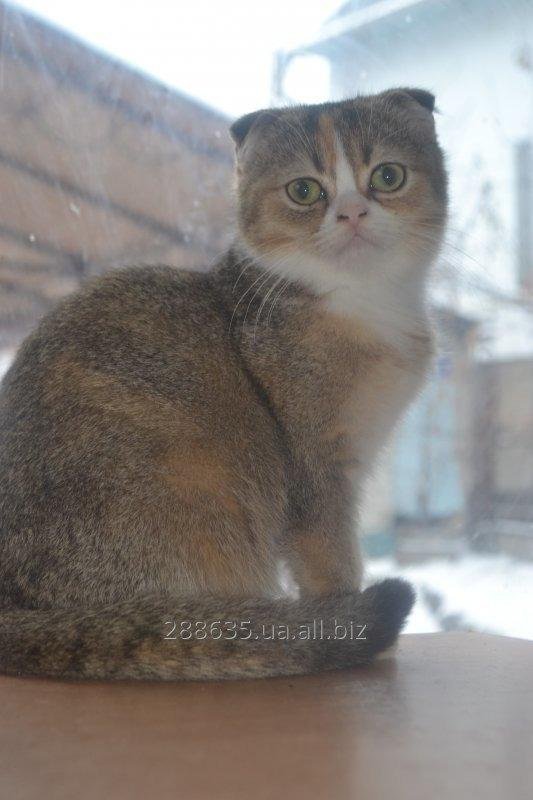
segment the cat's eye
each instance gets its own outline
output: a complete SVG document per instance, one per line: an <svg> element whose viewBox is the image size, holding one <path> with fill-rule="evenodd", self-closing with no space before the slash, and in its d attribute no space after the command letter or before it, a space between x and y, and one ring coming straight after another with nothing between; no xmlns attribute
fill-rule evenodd
<svg viewBox="0 0 533 800"><path fill-rule="evenodd" d="M402 187L405 182L406 174L406 170L402 165L394 163L385 163L376 167L372 173L370 183L370 189L381 192L392 192L397 190Z"/></svg>
<svg viewBox="0 0 533 800"><path fill-rule="evenodd" d="M290 199L297 204L309 206L315 203L319 200L326 199L327 196L325 191L319 182L311 178L300 178L289 182L286 186L286 191Z"/></svg>

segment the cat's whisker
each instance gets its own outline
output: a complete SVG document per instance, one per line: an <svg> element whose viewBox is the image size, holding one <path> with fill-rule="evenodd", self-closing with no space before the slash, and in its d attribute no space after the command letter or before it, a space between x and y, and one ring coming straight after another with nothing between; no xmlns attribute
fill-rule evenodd
<svg viewBox="0 0 533 800"><path fill-rule="evenodd" d="M245 273L253 264L253 259L249 258L245 261L247 262L244 267L239 274L239 275L232 288L232 294L234 293L237 286L241 279Z"/></svg>
<svg viewBox="0 0 533 800"><path fill-rule="evenodd" d="M449 240L445 237L442 243L442 251L445 252L447 248L453 250L461 256L474 264L478 267L485 271L486 267L482 262L470 253ZM423 231L419 231L412 234L413 237L421 241L426 241L437 245L441 243L440 237L432 237Z"/></svg>
<svg viewBox="0 0 533 800"><path fill-rule="evenodd" d="M257 330L260 319L261 314L263 309L271 294L279 285L283 280L285 276L281 275L277 279L272 286L265 295L259 307L254 327L253 339L255 343Z"/></svg>
<svg viewBox="0 0 533 800"><path fill-rule="evenodd" d="M241 328L241 334L243 335L247 320L247 316L251 306L254 300L257 295L268 282L272 277L276 277L271 270L266 270L266 275L263 280L256 289L254 293L248 303L245 313Z"/></svg>
<svg viewBox="0 0 533 800"><path fill-rule="evenodd" d="M288 286L291 282L290 279L285 279L281 287L278 291L274 296L272 300L267 318L267 327L269 326L271 321L274 309L276 303L281 297L283 293Z"/></svg>
<svg viewBox="0 0 533 800"><path fill-rule="evenodd" d="M232 326L235 315L240 304L257 283L263 278L264 274L262 271L259 276L254 281L245 291L241 296L238 301L233 310L232 316L230 320L229 327L229 333L231 333Z"/></svg>

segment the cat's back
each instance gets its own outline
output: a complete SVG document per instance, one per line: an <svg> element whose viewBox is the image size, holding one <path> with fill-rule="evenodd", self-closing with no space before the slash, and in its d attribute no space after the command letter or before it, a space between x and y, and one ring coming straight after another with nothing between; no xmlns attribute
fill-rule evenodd
<svg viewBox="0 0 533 800"><path fill-rule="evenodd" d="M189 383L212 368L214 351L226 349L224 313L213 289L210 274L159 266L155 267L137 267L111 272L89 283L80 291L68 298L42 319L34 332L25 340L4 379L0 393L0 412L5 417L12 403L16 402L19 419L21 408L33 404L43 405L50 393L57 395L61 387L72 392L76 389L76 377L95 375L119 382L126 387L149 390L156 395L168 393L180 383Z"/></svg>
<svg viewBox="0 0 533 800"><path fill-rule="evenodd" d="M28 485L35 483L35 472L46 457L46 471L53 463L61 473L73 471L73 462L93 463L96 473L109 458L130 458L134 450L139 462L170 442L196 435L207 440L220 433L221 426L235 428L242 424L242 414L255 416L250 390L230 343L227 320L209 273L184 272L170 267L148 267L114 271L89 284L46 316L22 345L0 388L0 478L5 486L10 476L33 473Z"/></svg>
<svg viewBox="0 0 533 800"><path fill-rule="evenodd" d="M4 383L7 387L28 368L32 368L34 376L60 356L70 356L98 368L117 368L127 360L132 368L132 359L142 354L155 357L166 347L193 347L211 336L211 327L220 325L221 321L208 274L160 266L154 267L137 267L114 271L88 283L85 287L59 304L55 309L42 319L35 330L22 345Z"/></svg>

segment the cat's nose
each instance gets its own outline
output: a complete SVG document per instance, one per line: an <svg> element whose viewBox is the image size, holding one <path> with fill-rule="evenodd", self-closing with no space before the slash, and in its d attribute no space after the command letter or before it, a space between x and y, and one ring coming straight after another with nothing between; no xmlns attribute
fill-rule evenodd
<svg viewBox="0 0 533 800"><path fill-rule="evenodd" d="M363 199L348 197L340 199L337 208L337 221L343 224L347 224L355 228L358 227L362 219L368 215L368 203Z"/></svg>

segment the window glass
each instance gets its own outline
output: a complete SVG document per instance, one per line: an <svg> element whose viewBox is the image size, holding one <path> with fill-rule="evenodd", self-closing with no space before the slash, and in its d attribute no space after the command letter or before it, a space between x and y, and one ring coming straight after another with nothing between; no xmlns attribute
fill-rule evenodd
<svg viewBox="0 0 533 800"><path fill-rule="evenodd" d="M435 269L431 287L431 306L440 348L429 383L403 420L367 486L361 522L368 577L402 573L418 587L419 601L408 631L477 630L533 638L533 617L523 612L533 604L533 4L527 0L317 0L313 2L151 3L92 2L88 4L34 0L1 8L0 63L0 370L5 371L18 344L47 310L89 276L123 264L151 262L206 269L231 240L233 147L226 129L235 116L272 104L318 102L400 86L420 86L436 93L437 125L450 173L451 213L445 245Z"/></svg>

